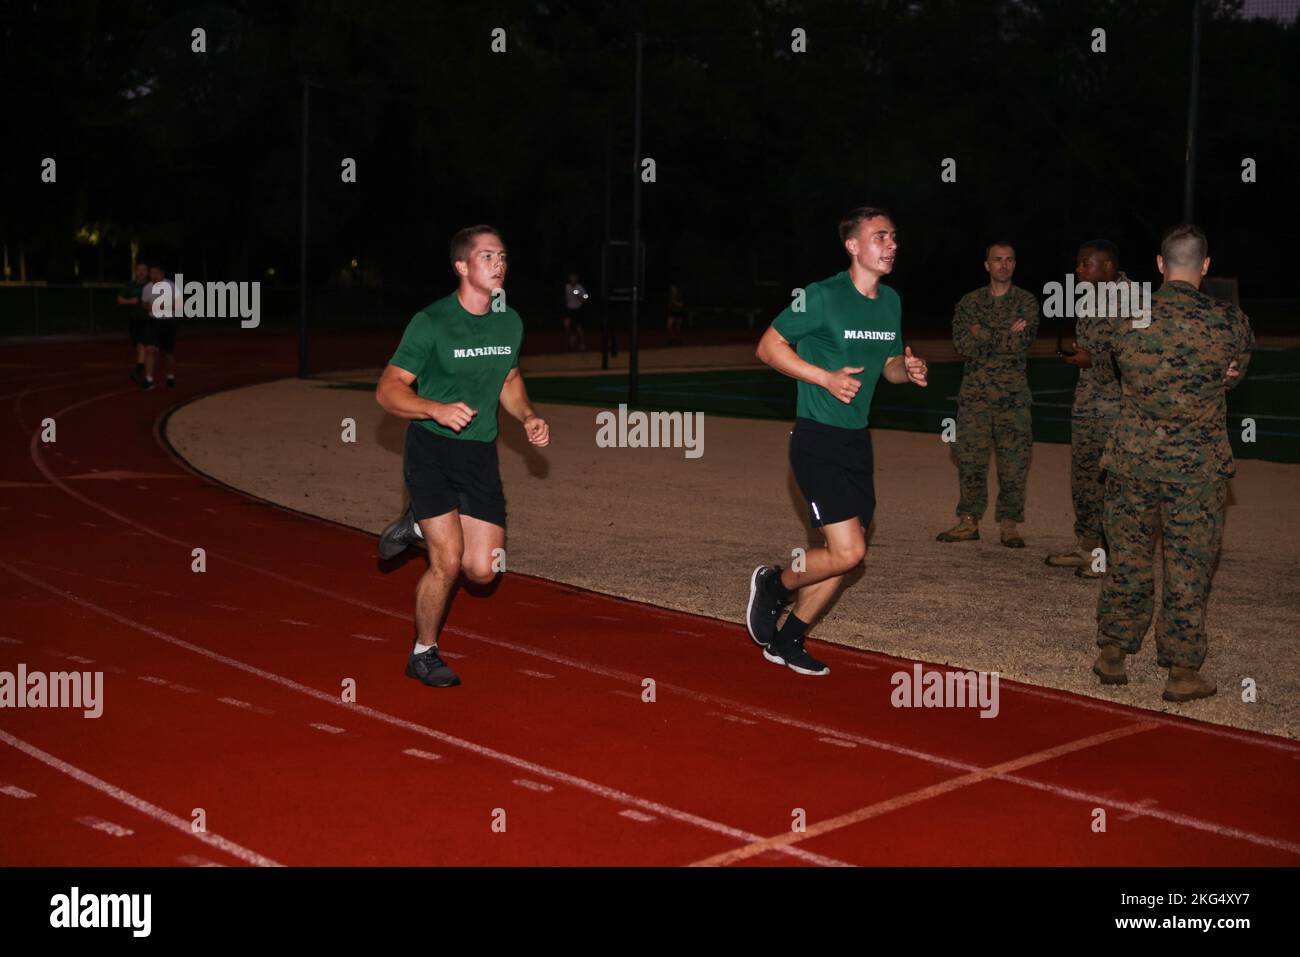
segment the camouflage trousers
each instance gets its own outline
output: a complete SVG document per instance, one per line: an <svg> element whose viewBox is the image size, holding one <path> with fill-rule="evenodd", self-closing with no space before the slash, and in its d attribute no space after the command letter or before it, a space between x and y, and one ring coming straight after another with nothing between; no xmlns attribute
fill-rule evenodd
<svg viewBox="0 0 1300 957"><path fill-rule="evenodd" d="M1184 483L1164 483L1107 473L1104 518L1108 543L1107 570L1098 601L1098 645L1117 644L1127 653L1137 653L1153 617L1155 588L1155 540L1158 529L1163 533L1163 599L1155 630L1159 657L1179 666L1198 669L1206 656L1205 607L1215 562L1220 548L1227 489L1226 479Z"/></svg>
<svg viewBox="0 0 1300 957"><path fill-rule="evenodd" d="M1103 537L1103 504L1105 488L1100 460L1114 419L1108 417L1071 416L1071 489L1075 513L1074 534L1078 537L1099 540Z"/></svg>
<svg viewBox="0 0 1300 957"><path fill-rule="evenodd" d="M998 494L995 512L996 520L1024 521L1025 489L1033 440L1030 400L1027 390L1024 395L995 401L977 397L960 396L955 447L959 473L960 495L956 514L982 518L988 503L988 471L990 454L996 452Z"/></svg>

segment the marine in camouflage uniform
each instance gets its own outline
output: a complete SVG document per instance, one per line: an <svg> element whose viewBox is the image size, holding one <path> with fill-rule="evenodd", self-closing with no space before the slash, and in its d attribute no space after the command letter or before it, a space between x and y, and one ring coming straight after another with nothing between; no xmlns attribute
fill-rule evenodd
<svg viewBox="0 0 1300 957"><path fill-rule="evenodd" d="M1212 695L1216 688L1197 673L1206 656L1205 607L1214 565L1220 547L1228 479L1235 471L1226 425L1226 390L1241 381L1254 339L1246 314L1199 291L1199 278L1209 266L1203 233L1185 225L1172 229L1162 245L1164 283L1153 297L1149 326L1124 319L1112 320L1103 333L1118 363L1122 384L1121 406L1101 462L1107 471L1104 525L1110 547L1108 573L1098 601L1098 644L1102 650L1093 668L1104 683L1126 683L1125 655L1137 653L1154 612L1154 553L1157 528L1163 532L1163 599L1155 630L1159 663L1171 669L1163 697L1174 702Z"/></svg>
<svg viewBox="0 0 1300 957"><path fill-rule="evenodd" d="M1074 567L1078 576L1096 578L1103 576L1102 566L1094 561L1093 551L1103 545L1103 524L1104 476L1100 462L1104 447L1119 407L1120 389L1115 366L1103 334L1104 325L1113 319L1098 314L1105 311L1097 307L1088 315L1076 316L1076 351L1065 360L1079 369L1071 413L1071 491L1075 515L1074 529L1075 547L1046 557L1047 564L1062 567ZM1095 240L1080 247L1076 267L1076 275L1081 285L1107 282L1128 283L1128 278L1118 267L1118 249L1107 240Z"/></svg>
<svg viewBox="0 0 1300 957"><path fill-rule="evenodd" d="M996 453L998 489L995 517L1000 524L1001 543L1010 547L1025 546L1015 525L1024 521L1025 488L1032 445L1031 397L1026 374L1026 355L1037 334L1040 308L1033 293L1010 284L1015 265L1014 250L1009 244L995 243L987 250L985 266L990 272L990 284L965 295L957 304L953 320L953 339L957 351L966 359L960 388L955 449L958 464L960 493L957 509L958 525L938 535L936 540L948 542L979 539L978 524L988 505L988 470L990 453Z"/></svg>

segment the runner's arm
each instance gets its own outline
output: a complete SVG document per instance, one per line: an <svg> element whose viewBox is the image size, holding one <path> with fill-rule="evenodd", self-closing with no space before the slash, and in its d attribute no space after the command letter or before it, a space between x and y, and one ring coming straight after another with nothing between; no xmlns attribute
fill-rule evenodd
<svg viewBox="0 0 1300 957"><path fill-rule="evenodd" d="M549 426L534 410L528 398L522 375L517 366L510 370L503 384L499 397L500 404L511 415L523 423L530 442L535 445L544 446L549 443Z"/></svg>
<svg viewBox="0 0 1300 957"><path fill-rule="evenodd" d="M801 358L790 343L776 330L775 325L770 325L760 340L756 352L757 357L771 368L785 375L813 385L829 389L831 380L835 373L821 368Z"/></svg>
<svg viewBox="0 0 1300 957"><path fill-rule="evenodd" d="M417 377L412 373L389 363L381 376L376 391L376 401L387 412L400 418L411 420L425 420L432 419L458 432L469 423L475 412L462 402L440 403L420 397L413 389Z"/></svg>

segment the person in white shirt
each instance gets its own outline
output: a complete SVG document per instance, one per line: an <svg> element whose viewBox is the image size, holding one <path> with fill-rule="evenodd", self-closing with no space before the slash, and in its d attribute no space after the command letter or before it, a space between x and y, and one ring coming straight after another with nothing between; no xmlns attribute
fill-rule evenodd
<svg viewBox="0 0 1300 957"><path fill-rule="evenodd" d="M152 333L149 339L150 343L145 358L145 376L141 387L146 391L154 388L153 372L160 352L166 357L166 375L168 388L175 388L175 362L176 318L179 313L180 305L174 285L166 276L164 269L155 263L150 267L149 278L141 293L140 302L152 325ZM162 303L155 303L160 299L171 304L169 308Z"/></svg>

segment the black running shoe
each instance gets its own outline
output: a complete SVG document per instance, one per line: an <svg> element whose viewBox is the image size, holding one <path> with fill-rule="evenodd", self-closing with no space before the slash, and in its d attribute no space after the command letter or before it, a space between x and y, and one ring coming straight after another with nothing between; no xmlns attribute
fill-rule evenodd
<svg viewBox="0 0 1300 957"><path fill-rule="evenodd" d="M777 621L782 609L790 602L778 600L771 593L771 575L781 575L781 565L756 567L751 577L750 595L747 610L747 627L752 640L761 647L768 648L776 637Z"/></svg>
<svg viewBox="0 0 1300 957"><path fill-rule="evenodd" d="M830 668L816 659L805 650L803 636L787 644L765 648L763 654L766 659L774 663L785 665L800 674L820 676L830 674Z"/></svg>
<svg viewBox="0 0 1300 957"><path fill-rule="evenodd" d="M145 379L141 384L142 391L149 391L155 389L155 384L153 380L149 379Z"/></svg>
<svg viewBox="0 0 1300 957"><path fill-rule="evenodd" d="M168 388L172 389L176 388L176 382L174 376L168 376L166 384Z"/></svg>
<svg viewBox="0 0 1300 957"><path fill-rule="evenodd" d="M144 376L142 371L136 368L133 368L130 374L130 379L138 385L143 385Z"/></svg>
<svg viewBox="0 0 1300 957"><path fill-rule="evenodd" d="M419 680L432 687L453 687L461 684L459 677L449 668L439 655L437 646L433 645L426 651L416 654L413 649L406 667L406 676Z"/></svg>
<svg viewBox="0 0 1300 957"><path fill-rule="evenodd" d="M381 535L378 548L379 556L382 560L390 560L421 539L415 532L416 527L412 507L409 503L400 518L385 528Z"/></svg>

